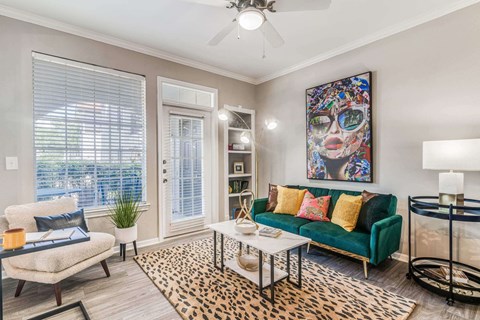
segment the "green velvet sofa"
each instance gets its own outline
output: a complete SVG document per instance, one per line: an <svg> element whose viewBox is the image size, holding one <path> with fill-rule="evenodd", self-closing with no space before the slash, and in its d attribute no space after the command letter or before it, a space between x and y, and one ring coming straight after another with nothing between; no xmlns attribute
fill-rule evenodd
<svg viewBox="0 0 480 320"><path fill-rule="evenodd" d="M267 199L256 199L252 211L252 217L256 222L310 238L312 240L311 244L355 258L363 261L365 279L368 275L367 264L377 265L399 249L402 225L402 217L396 214L397 198L393 195L388 212L389 216L373 225L371 233L367 233L363 231L355 230L349 233L341 227L330 222L323 222L313 221L286 214L275 214L271 212L266 212ZM300 186L300 189L306 189L316 197L331 195L331 201L329 206L328 217L331 218L335 205L341 194L354 195L354 196L362 194L356 191L339 190Z"/></svg>

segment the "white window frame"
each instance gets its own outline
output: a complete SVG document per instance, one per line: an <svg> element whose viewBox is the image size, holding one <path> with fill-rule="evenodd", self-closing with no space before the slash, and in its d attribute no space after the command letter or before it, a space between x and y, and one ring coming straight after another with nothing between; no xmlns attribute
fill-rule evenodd
<svg viewBox="0 0 480 320"><path fill-rule="evenodd" d="M144 90L142 105L144 109L143 117L144 133L143 131L144 147L144 152L142 162L142 183L143 187L142 194L143 200L139 207L140 211L144 212L150 209L150 205L147 201L147 167L146 163L147 159L147 144L146 137L147 139L146 106L146 80L145 76L113 69L90 64L67 59L36 52L32 52L32 59L41 60L79 68L107 74L139 80L143 82L143 92ZM93 218L107 216L109 212L109 208L108 205L101 205L94 207L89 207L85 209L85 215L89 218ZM37 200L37 158L35 153L34 156L34 161L35 167L34 166L35 177L34 196ZM32 133L35 135L35 128Z"/></svg>

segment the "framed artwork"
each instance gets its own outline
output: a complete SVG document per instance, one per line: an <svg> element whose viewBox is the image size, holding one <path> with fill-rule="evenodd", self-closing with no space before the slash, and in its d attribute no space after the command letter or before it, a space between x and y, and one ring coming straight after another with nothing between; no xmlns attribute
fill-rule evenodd
<svg viewBox="0 0 480 320"><path fill-rule="evenodd" d="M318 86L306 90L307 150L307 178L317 180L330 180L360 182L369 183L373 182L372 161L372 114L371 71Z"/></svg>
<svg viewBox="0 0 480 320"><path fill-rule="evenodd" d="M234 174L244 174L244 162L234 162Z"/></svg>

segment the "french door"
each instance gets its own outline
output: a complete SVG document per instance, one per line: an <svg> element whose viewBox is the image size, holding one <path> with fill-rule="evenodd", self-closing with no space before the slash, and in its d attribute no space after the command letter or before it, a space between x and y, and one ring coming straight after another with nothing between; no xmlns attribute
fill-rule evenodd
<svg viewBox="0 0 480 320"><path fill-rule="evenodd" d="M161 165L162 189L162 207L165 238L204 229L206 224L211 223L212 201L212 139L211 112L171 106L163 106L162 125L162 133L163 141Z"/></svg>

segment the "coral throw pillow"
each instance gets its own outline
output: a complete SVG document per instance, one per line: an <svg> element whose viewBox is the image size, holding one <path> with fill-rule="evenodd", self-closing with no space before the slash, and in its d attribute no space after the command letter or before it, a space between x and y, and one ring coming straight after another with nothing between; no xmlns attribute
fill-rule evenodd
<svg viewBox="0 0 480 320"><path fill-rule="evenodd" d="M307 192L304 197L301 207L297 215L297 217L303 218L316 221L330 221L327 215L331 196L326 196L315 198L315 196L309 192Z"/></svg>
<svg viewBox="0 0 480 320"><path fill-rule="evenodd" d="M278 194L277 201L277 205L275 208L274 213L280 213L284 214L297 215L303 201L305 194L307 190L292 189L280 186L277 186Z"/></svg>
<svg viewBox="0 0 480 320"><path fill-rule="evenodd" d="M342 194L339 199L338 199L333 212L331 222L340 226L346 230L350 232L354 230L356 226L359 215L362 205L362 196L353 196Z"/></svg>

